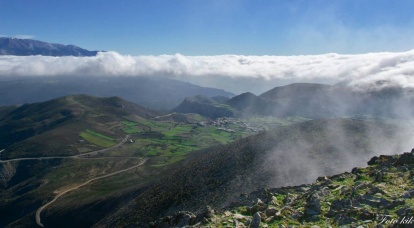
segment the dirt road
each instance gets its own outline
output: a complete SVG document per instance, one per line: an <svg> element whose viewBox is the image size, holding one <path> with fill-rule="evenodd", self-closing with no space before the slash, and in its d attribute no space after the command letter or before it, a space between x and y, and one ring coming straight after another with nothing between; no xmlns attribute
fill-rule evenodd
<svg viewBox="0 0 414 228"><path fill-rule="evenodd" d="M36 212L36 222L39 226L44 227L41 221L41 213L44 209L50 205L63 195L69 192L73 191L90 183L93 181L108 177L121 173L128 171L143 165L149 159L145 158L137 165L118 171L102 176L93 178L81 184L66 190L56 195L54 199L40 207Z"/></svg>
<svg viewBox="0 0 414 228"><path fill-rule="evenodd" d="M122 141L115 145L111 147L99 150L86 153L72 156L60 156L42 157L38 157L24 158L20 158L5 160L0 160L0 163L10 162L13 161L31 160L35 160L54 159L59 159L78 158L87 158L91 156L92 155L97 155L97 154L106 152L113 149L121 146L127 142L127 141L130 137L130 135L127 135ZM5 149L1 150L4 151L4 150Z"/></svg>

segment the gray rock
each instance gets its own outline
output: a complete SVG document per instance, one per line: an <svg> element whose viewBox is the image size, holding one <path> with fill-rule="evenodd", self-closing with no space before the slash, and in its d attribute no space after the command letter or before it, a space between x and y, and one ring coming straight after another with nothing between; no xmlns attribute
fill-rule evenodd
<svg viewBox="0 0 414 228"><path fill-rule="evenodd" d="M381 182L383 179L384 173L381 171L377 171L379 172L376 172L374 179L375 182Z"/></svg>
<svg viewBox="0 0 414 228"><path fill-rule="evenodd" d="M191 215L187 214L185 214L185 216L184 214L178 222L177 227L185 227L190 225L190 223Z"/></svg>
<svg viewBox="0 0 414 228"><path fill-rule="evenodd" d="M316 199L315 200L309 201L307 203L305 207L305 215L308 216L319 215L321 209L320 200Z"/></svg>
<svg viewBox="0 0 414 228"><path fill-rule="evenodd" d="M209 218L215 217L214 216L214 211L210 206L206 206L206 207L203 212L203 217L208 219Z"/></svg>
<svg viewBox="0 0 414 228"><path fill-rule="evenodd" d="M254 214L253 217L253 218L250 225L251 228L259 228L261 221L261 217L259 213L258 212Z"/></svg>
<svg viewBox="0 0 414 228"><path fill-rule="evenodd" d="M309 197L308 197L306 206L305 207L305 215L308 216L319 215L320 213L321 207L320 202L321 198L330 194L330 192L326 189L324 188L320 190L315 192Z"/></svg>
<svg viewBox="0 0 414 228"><path fill-rule="evenodd" d="M279 211L275 208L268 208L267 210L266 208L265 214L268 216L273 216Z"/></svg>
<svg viewBox="0 0 414 228"><path fill-rule="evenodd" d="M400 208L397 212L398 215L402 217L405 216L409 216L413 214L413 210L409 207L403 207L405 208Z"/></svg>
<svg viewBox="0 0 414 228"><path fill-rule="evenodd" d="M353 218L342 214L337 214L339 215L335 216L334 221L340 226L341 226L353 223L357 221L357 220Z"/></svg>
<svg viewBox="0 0 414 228"><path fill-rule="evenodd" d="M413 198L414 196L414 190L410 190L405 192L404 193L402 197L407 199L408 198Z"/></svg>

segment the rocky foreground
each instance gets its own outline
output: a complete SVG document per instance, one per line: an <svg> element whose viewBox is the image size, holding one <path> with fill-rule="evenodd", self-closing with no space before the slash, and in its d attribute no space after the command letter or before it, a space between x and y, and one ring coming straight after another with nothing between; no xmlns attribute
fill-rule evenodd
<svg viewBox="0 0 414 228"><path fill-rule="evenodd" d="M368 168L354 168L351 173L344 173L328 177L319 177L314 184L268 189L263 189L247 194L240 195L239 200L230 204L228 208L214 209L207 206L203 213L197 215L187 211L182 211L149 224L153 227L293 227L408 227L414 227L414 148L411 152L398 155L373 157L368 163Z"/></svg>

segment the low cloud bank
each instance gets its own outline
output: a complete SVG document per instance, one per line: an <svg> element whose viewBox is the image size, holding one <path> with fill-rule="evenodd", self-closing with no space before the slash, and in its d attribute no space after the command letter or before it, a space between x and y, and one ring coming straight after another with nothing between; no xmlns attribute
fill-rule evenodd
<svg viewBox="0 0 414 228"><path fill-rule="evenodd" d="M287 80L308 81L312 80L321 81L346 81L353 85L360 85L369 84L375 81L384 80L406 87L414 87L414 50L404 52L389 52L346 55L333 53L320 55L286 56L253 56L231 55L209 56L185 56L180 54L153 56L131 56L121 55L115 52L102 52L93 57L60 57L38 56L0 56L0 76L62 76L73 75L96 76L164 76L182 79L186 77L195 78L205 78L202 80L219 80L225 78L236 79L240 78L249 79L262 79L261 81Z"/></svg>

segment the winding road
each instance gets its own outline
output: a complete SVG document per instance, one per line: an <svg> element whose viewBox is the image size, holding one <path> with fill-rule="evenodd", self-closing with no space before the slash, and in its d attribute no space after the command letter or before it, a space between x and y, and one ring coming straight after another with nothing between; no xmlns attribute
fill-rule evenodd
<svg viewBox="0 0 414 228"><path fill-rule="evenodd" d="M111 173L106 175L93 178L81 184L66 190L58 194L54 197L54 199L40 207L36 212L36 222L39 226L44 227L44 226L41 221L41 214L44 209L49 206L58 199L58 198L67 193L73 191L90 183L93 181L108 177L121 173L128 171L141 166L148 160L148 158L144 158L139 164L128 168Z"/></svg>
<svg viewBox="0 0 414 228"><path fill-rule="evenodd" d="M49 202L40 207L36 212L36 222L39 226L44 227L41 221L41 216L40 218L41 213L44 209L50 205L63 195L69 192L73 191L90 183L97 180L108 177L125 172L141 166L149 159L145 157L140 163L134 166L121 170L105 175L93 178L83 183L71 188L64 191L58 194ZM90 152L77 155L69 156L60 156L40 157L18 158L15 159L3 160L0 159L0 163L12 162L12 161L35 160L58 159L76 159L83 158L87 159L94 158L92 156L109 151L113 149L121 146L126 143L130 136L131 135L126 135L124 139L117 144L111 147ZM3 148L0 153L4 151Z"/></svg>
<svg viewBox="0 0 414 228"><path fill-rule="evenodd" d="M66 159L70 158L74 159L79 158L89 158L89 156L93 155L97 155L97 154L106 152L110 150L121 146L127 142L127 141L130 137L130 135L126 135L126 137L121 141L117 144L111 147L99 150L81 154L77 155L69 156L59 156L41 157L21 158L12 159L6 160L0 160L0 163L10 162L13 161L32 160L36 160L55 159ZM5 149L1 150L4 151L4 150Z"/></svg>

